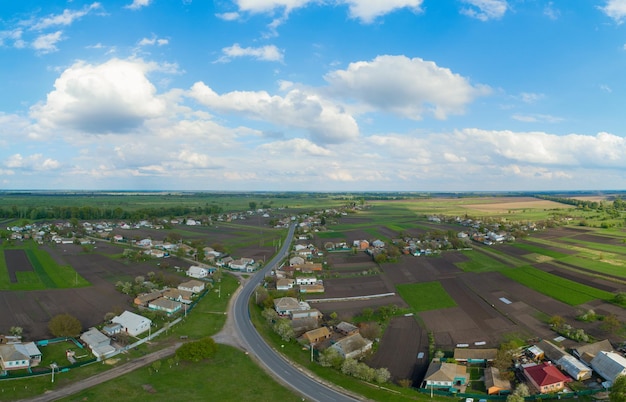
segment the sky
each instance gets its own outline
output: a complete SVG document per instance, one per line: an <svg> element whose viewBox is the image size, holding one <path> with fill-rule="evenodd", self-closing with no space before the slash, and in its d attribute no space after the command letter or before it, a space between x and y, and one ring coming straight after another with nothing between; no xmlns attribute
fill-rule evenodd
<svg viewBox="0 0 626 402"><path fill-rule="evenodd" d="M0 10L0 190L177 190L200 191L516 191L626 190L626 0L160 0L83 1L79 0L3 1Z"/></svg>

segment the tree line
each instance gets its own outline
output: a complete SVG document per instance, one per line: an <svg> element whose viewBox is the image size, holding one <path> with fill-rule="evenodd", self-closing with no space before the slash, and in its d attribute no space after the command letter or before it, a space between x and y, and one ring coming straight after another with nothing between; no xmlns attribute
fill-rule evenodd
<svg viewBox="0 0 626 402"><path fill-rule="evenodd" d="M145 208L129 210L119 207L111 208L105 207L81 206L83 207L73 206L19 206L15 205L7 207L0 207L0 218L5 219L28 219L32 220L63 219L96 220L107 219L128 220L135 221L145 219L167 217L192 215L196 216L205 215L215 215L223 213L223 208L214 204L202 207L198 206L191 207L182 205L168 207L152 208Z"/></svg>

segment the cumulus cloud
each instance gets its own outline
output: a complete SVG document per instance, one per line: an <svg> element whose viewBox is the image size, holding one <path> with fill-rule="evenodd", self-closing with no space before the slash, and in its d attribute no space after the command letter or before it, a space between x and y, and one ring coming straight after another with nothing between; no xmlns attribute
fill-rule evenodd
<svg viewBox="0 0 626 402"><path fill-rule="evenodd" d="M288 14L291 10L303 7L314 1L312 0L236 0L236 4L241 11L256 13L263 13L272 12L278 9L283 10Z"/></svg>
<svg viewBox="0 0 626 402"><path fill-rule="evenodd" d="M300 138L296 138L284 141L278 141L261 145L259 149L271 156L291 155L297 157L309 156L320 157L334 155L331 151L312 142L306 139Z"/></svg>
<svg viewBox="0 0 626 402"><path fill-rule="evenodd" d="M237 42L231 46L222 48L223 56L218 59L218 62L228 62L237 57L249 57L263 61L274 61L283 62L283 51L272 45L268 45L256 48L250 47L242 48Z"/></svg>
<svg viewBox="0 0 626 402"><path fill-rule="evenodd" d="M607 0L605 6L600 8L606 15L614 20L618 23L622 23L624 18L626 15L626 0Z"/></svg>
<svg viewBox="0 0 626 402"><path fill-rule="evenodd" d="M140 125L147 119L158 116L165 111L164 101L156 96L156 89L146 76L149 71L155 68L153 64L147 63L140 60L128 60L112 59L100 65L93 65L80 61L65 70L55 82L55 89L47 95L45 104L39 104L31 108L31 116L37 119L43 127L63 127L91 133L124 132Z"/></svg>
<svg viewBox="0 0 626 402"><path fill-rule="evenodd" d="M61 165L59 161L49 158L44 158L42 154L35 154L24 157L20 154L15 154L10 156L4 161L4 165L8 168L14 170L37 171L46 171L58 169Z"/></svg>
<svg viewBox="0 0 626 402"><path fill-rule="evenodd" d="M507 0L462 0L468 6L461 9L461 13L470 17L478 19L482 21L487 21L493 19L499 19L503 17L508 8Z"/></svg>
<svg viewBox="0 0 626 402"><path fill-rule="evenodd" d="M137 10L143 7L149 6L152 0L133 0L133 2L125 7L125 8L133 10Z"/></svg>
<svg viewBox="0 0 626 402"><path fill-rule="evenodd" d="M330 90L337 95L362 102L375 108L415 120L423 119L424 114L431 114L438 119L444 119L450 114L460 114L464 112L465 107L477 97L491 92L486 86L473 86L468 79L445 68L439 67L435 63L418 58L411 59L405 56L385 56L377 56L373 61L363 61L351 63L346 70L337 70L327 74L325 78L330 85Z"/></svg>
<svg viewBox="0 0 626 402"><path fill-rule="evenodd" d="M49 53L57 51L58 49L56 46L57 43L62 40L62 31L58 31L48 34L40 35L32 42L32 47L40 53Z"/></svg>
<svg viewBox="0 0 626 402"><path fill-rule="evenodd" d="M234 21L238 19L239 19L240 16L239 13L235 12L228 12L224 13L220 13L214 15L217 15L215 16L225 21Z"/></svg>
<svg viewBox="0 0 626 402"><path fill-rule="evenodd" d="M266 121L275 125L306 130L315 142L328 143L338 143L355 139L358 135L358 127L354 118L336 105L316 94L295 88L290 89L284 96L272 95L264 91L236 91L219 95L203 82L196 82L189 92L189 96L195 99L202 104L214 110L229 113L236 113L252 119Z"/></svg>
<svg viewBox="0 0 626 402"><path fill-rule="evenodd" d="M366 23L370 23L378 17L385 15L396 10L406 8L411 10L414 12L420 12L423 0L388 0L384 1L374 0L344 0L345 3L348 4L350 17L361 20Z"/></svg>
<svg viewBox="0 0 626 402"><path fill-rule="evenodd" d="M76 20L81 18L86 15L90 12L101 8L101 3L95 2L90 5L86 6L81 10L73 10L65 9L62 14L54 15L44 18L32 25L31 29L36 30L43 30L53 26L67 26L72 24Z"/></svg>

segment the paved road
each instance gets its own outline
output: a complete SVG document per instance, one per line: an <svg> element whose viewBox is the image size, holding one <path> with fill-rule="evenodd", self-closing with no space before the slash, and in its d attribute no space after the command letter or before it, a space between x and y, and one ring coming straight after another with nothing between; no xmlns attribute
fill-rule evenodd
<svg viewBox="0 0 626 402"><path fill-rule="evenodd" d="M160 360L174 354L176 350L181 344L179 343L172 346L132 360L130 362L114 368L105 372L99 374L46 393L37 397L28 399L29 402L45 402L57 400L74 394L91 387L131 372L141 367L148 365L157 360Z"/></svg>
<svg viewBox="0 0 626 402"><path fill-rule="evenodd" d="M261 282L264 275L278 265L289 252L295 229L295 223L290 228L286 240L281 249L277 254L262 270L258 272L245 283L234 303L233 309L236 329L245 349L250 353L273 374L275 378L310 400L328 402L332 401L351 402L359 400L337 391L315 380L288 362L278 353L269 346L259 334L251 322L248 302L256 286Z"/></svg>

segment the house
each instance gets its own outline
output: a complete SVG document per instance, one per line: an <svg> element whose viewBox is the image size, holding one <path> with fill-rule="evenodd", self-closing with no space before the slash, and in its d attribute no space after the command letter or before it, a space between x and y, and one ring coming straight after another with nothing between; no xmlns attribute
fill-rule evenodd
<svg viewBox="0 0 626 402"><path fill-rule="evenodd" d="M293 288L295 281L292 279L285 278L277 280L276 285L277 290L281 291L285 291Z"/></svg>
<svg viewBox="0 0 626 402"><path fill-rule="evenodd" d="M613 347L609 340L606 339L601 341L590 344L586 344L573 348L573 354L586 364L590 366L592 360L598 353L602 351L606 352L610 352L614 351Z"/></svg>
<svg viewBox="0 0 626 402"><path fill-rule="evenodd" d="M495 358L497 353L497 349L482 349L460 348L454 348L454 358L457 362L462 363L484 363L493 361Z"/></svg>
<svg viewBox="0 0 626 402"><path fill-rule="evenodd" d="M163 293L163 297L167 299L186 304L192 304L192 298L193 292L177 289L173 289L169 288L171 289L166 289Z"/></svg>
<svg viewBox="0 0 626 402"><path fill-rule="evenodd" d="M495 367L487 367L484 371L484 381L485 387L489 395L499 394L504 393L508 393L511 389L511 385L510 381L501 378L499 370Z"/></svg>
<svg viewBox="0 0 626 402"><path fill-rule="evenodd" d="M378 239L372 242L371 245L376 248L383 248L385 247L385 243L382 241Z"/></svg>
<svg viewBox="0 0 626 402"><path fill-rule="evenodd" d="M116 323L112 323L103 327L102 331L105 335L110 336L116 335L122 331L122 327L120 324Z"/></svg>
<svg viewBox="0 0 626 402"><path fill-rule="evenodd" d="M146 294L138 295L134 300L134 304L138 306L147 306L150 302L159 298L162 297L162 291L156 291Z"/></svg>
<svg viewBox="0 0 626 402"><path fill-rule="evenodd" d="M182 303L177 301L171 300L164 297L151 301L148 305L149 308L154 310L166 312L168 315L178 312L182 307Z"/></svg>
<svg viewBox="0 0 626 402"><path fill-rule="evenodd" d="M89 330L80 335L80 339L87 345L94 355L99 359L107 355L114 353L116 350L111 344L111 339L95 328L90 328Z"/></svg>
<svg viewBox="0 0 626 402"><path fill-rule="evenodd" d="M543 364L530 366L524 368L524 375L533 387L541 394L554 393L560 391L565 387L565 383L571 381L571 379L563 374L557 367L545 361Z"/></svg>
<svg viewBox="0 0 626 402"><path fill-rule="evenodd" d="M289 265L294 266L300 265L304 264L305 261L304 258L303 258L299 256L293 256L289 261Z"/></svg>
<svg viewBox="0 0 626 402"><path fill-rule="evenodd" d="M591 366L596 373L606 380L612 382L620 375L626 375L626 359L620 355L614 352L607 352L601 351L595 356L591 362Z"/></svg>
<svg viewBox="0 0 626 402"><path fill-rule="evenodd" d="M4 344L0 345L0 367L4 370L12 370L25 369L36 366L41 362L42 354L34 342L30 342L26 343L18 343Z"/></svg>
<svg viewBox="0 0 626 402"><path fill-rule="evenodd" d="M296 285L313 285L317 284L318 281L317 278L313 277L300 277L296 278Z"/></svg>
<svg viewBox="0 0 626 402"><path fill-rule="evenodd" d="M344 359L352 358L357 359L372 348L373 342L369 340L362 337L359 332L340 339L334 343L331 347L337 350Z"/></svg>
<svg viewBox="0 0 626 402"><path fill-rule="evenodd" d="M319 310L315 309L308 309L306 310L295 310L291 311L290 316L292 320L307 318L311 317L312 318L320 319L322 318L322 314Z"/></svg>
<svg viewBox="0 0 626 402"><path fill-rule="evenodd" d="M348 336L359 332L359 328L352 324L344 321L343 321L338 324L337 324L335 328L336 332L337 332L344 336Z"/></svg>
<svg viewBox="0 0 626 402"><path fill-rule="evenodd" d="M300 270L303 273L310 274L316 272L320 272L324 269L321 263L305 263L296 266L296 269Z"/></svg>
<svg viewBox="0 0 626 402"><path fill-rule="evenodd" d="M115 317L111 320L113 323L117 323L122 326L122 330L132 336L137 336L142 333L149 330L152 322L151 320L147 318L129 311L125 311L120 315Z"/></svg>
<svg viewBox="0 0 626 402"><path fill-rule="evenodd" d="M326 339L330 339L331 333L327 327L322 327L309 331L303 334L304 339L310 344L317 343Z"/></svg>
<svg viewBox="0 0 626 402"><path fill-rule="evenodd" d="M178 289L180 290L192 292L192 293L197 294L201 292L205 289L205 285L204 282L196 280L189 280L178 285Z"/></svg>
<svg viewBox="0 0 626 402"><path fill-rule="evenodd" d="M424 379L424 387L432 389L442 389L453 392L457 392L464 389L469 381L469 373L467 373L466 366L450 363L442 362L437 359L434 359L429 366Z"/></svg>
<svg viewBox="0 0 626 402"><path fill-rule="evenodd" d="M579 360L570 354L561 349L549 341L543 340L537 345L544 351L544 356L554 363L554 364L573 378L579 381L585 380L591 378L592 370Z"/></svg>
<svg viewBox="0 0 626 402"><path fill-rule="evenodd" d="M189 276L195 278L205 278L209 276L211 272L209 268L197 266L191 266L186 272L187 276Z"/></svg>
<svg viewBox="0 0 626 402"><path fill-rule="evenodd" d="M241 271L245 271L248 265L247 261L246 261L242 259L237 259L239 260L234 260L229 263L228 266L232 269Z"/></svg>
<svg viewBox="0 0 626 402"><path fill-rule="evenodd" d="M297 299L290 297L283 297L274 300L274 307L277 313L282 316L290 315L292 311L300 310L301 306Z"/></svg>

